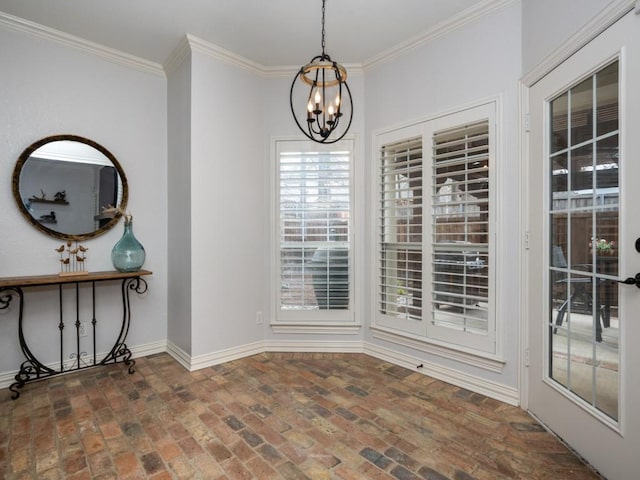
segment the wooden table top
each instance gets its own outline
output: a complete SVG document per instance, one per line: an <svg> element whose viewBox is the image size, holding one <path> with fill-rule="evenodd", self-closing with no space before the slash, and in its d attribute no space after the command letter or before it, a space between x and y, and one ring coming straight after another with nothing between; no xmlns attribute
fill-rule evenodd
<svg viewBox="0 0 640 480"><path fill-rule="evenodd" d="M81 274L64 274L66 275L53 274L29 276L11 277L0 277L0 288L5 287L17 287L36 286L84 282L100 281L121 279L151 275L153 272L146 270L140 270L135 272L126 272L110 271L92 272Z"/></svg>

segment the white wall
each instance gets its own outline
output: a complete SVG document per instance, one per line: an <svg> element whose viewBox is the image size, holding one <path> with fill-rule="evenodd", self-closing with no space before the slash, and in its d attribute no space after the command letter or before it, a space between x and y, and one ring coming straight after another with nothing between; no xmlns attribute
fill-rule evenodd
<svg viewBox="0 0 640 480"><path fill-rule="evenodd" d="M50 135L68 133L90 138L108 149L122 165L129 183L129 207L134 217L134 232L145 247L147 255L145 267L155 273L148 279L149 289L143 298L132 298L133 319L128 341L130 348L166 340L167 239L166 82L163 76L132 69L83 51L0 26L0 126L0 262L0 277L55 273L59 272L59 255L53 251L61 242L41 233L23 219L14 202L11 191L11 177L15 163L22 151L35 141ZM34 338L29 340L43 360L49 361L57 358L57 304L54 289L26 289L25 321ZM0 374L17 370L23 359L17 340L17 303L8 311L0 311ZM111 232L82 243L89 247L87 266L90 271L112 270L110 251L122 234L123 228L120 223ZM123 315L118 283L99 286L98 319L116 329ZM87 299L83 312L89 308Z"/></svg>
<svg viewBox="0 0 640 480"><path fill-rule="evenodd" d="M353 336L317 335L276 335L267 327L270 320L271 247L269 174L271 138L288 136L301 137L289 111L288 96L293 75L271 78L195 49L166 79L108 62L91 55L11 31L0 31L0 57L9 72L0 78L2 89L13 94L1 97L0 119L9 126L7 142L0 146L6 182L1 194L12 205L9 181L14 161L23 149L38 138L57 133L73 133L97 140L117 156L127 175L131 191L130 206L135 218L135 232L147 249L147 268L154 271L147 297L134 303L134 321L129 344L133 345L166 338L195 359L258 342L317 342L324 345L364 340L376 343L365 330ZM356 162L360 178L356 195L370 210L371 170L376 161L369 150L372 131L432 115L488 96L502 95L505 158L516 158L516 80L520 73L520 9L517 1L511 6L365 73L350 70L349 83L354 98L355 114L350 133L356 137ZM16 209L6 208L0 220L3 244L1 275L38 274L51 261L51 271L58 267L52 250L57 244L24 222ZM368 284L372 244L370 215L357 217L356 268L360 269L356 290L358 320L368 325L374 300ZM90 242L89 270L110 269L109 251L122 232L114 231ZM507 341L505 374L498 380L511 385L516 384L517 341ZM0 353L0 373L15 369L22 354L14 344ZM505 162L501 192L506 199L516 194L515 183L503 179L517 176L517 163ZM503 254L516 258L516 231L504 233L500 240ZM516 296L506 289L504 313L517 318ZM517 203L504 202L500 216L513 224ZM15 336L15 320L0 323L0 339ZM504 331L508 339L517 339L517 321L511 320ZM25 67L38 64L47 75L24 75ZM379 342L383 347L414 355L420 352ZM258 310L264 313L264 326L255 325ZM499 274L516 279L517 272L505 269ZM46 304L40 301L38 316L45 316ZM26 247L30 255L26 261L18 256ZM52 295L40 292L41 299Z"/></svg>
<svg viewBox="0 0 640 480"><path fill-rule="evenodd" d="M367 342L437 365L480 377L488 381L514 388L518 386L519 305L518 300L519 204L518 180L519 176L518 123L518 80L521 74L520 21L520 3L514 2L504 8L432 41L393 60L365 71L366 110L366 138L370 140L375 132L422 119L491 97L500 97L501 109L498 113L498 127L499 163L495 167L498 171L498 201L496 206L498 213L496 275L498 280L497 301L498 314L503 325L503 355L506 362L502 374L498 374L376 339L367 331ZM367 143L367 178L375 178L370 170L376 166L376 153L371 151L371 143ZM374 314L375 292L371 290L366 316L371 319ZM375 235L371 234L367 246L371 259L375 248ZM367 279L375 276L374 265L369 261ZM368 215L368 231L373 232L373 215ZM369 212L377 206L372 201L368 206Z"/></svg>
<svg viewBox="0 0 640 480"><path fill-rule="evenodd" d="M503 279L498 298L502 317L506 365L502 376L374 339L367 330L347 339L334 336L274 335L269 328L271 271L269 262L271 247L269 174L271 137L300 136L287 106L292 76L270 78L197 49L165 79L114 64L88 54L16 32L0 30L0 59L4 65L0 88L13 94L0 96L0 121L6 126L7 140L0 145L0 168L6 183L0 192L8 206L12 203L9 181L14 161L25 147L38 138L56 133L74 133L99 141L117 157L126 172L131 190L130 205L135 217L135 232L147 249L147 268L154 271L147 297L134 303L134 322L129 343L133 345L167 338L194 359L261 341L326 342L361 340L511 386L517 386L518 336L517 268L503 260L518 257L518 161L517 81L521 73L521 30L519 1L362 74L349 72L356 113L350 133L356 136L358 170L364 182L356 186L358 199L364 201L368 210L376 208L370 201L375 155L370 151L372 133L490 97L501 97L500 125L499 224L515 226L498 232L498 277ZM57 268L51 247L58 245L24 222L16 208L7 207L0 218L2 240L1 275L37 274ZM359 320L368 325L375 299L368 280L374 273L370 261L375 244L370 215L355 219L361 236L356 239L358 268L365 270L355 288ZM110 269L109 251L122 232L114 231L90 242L89 270ZM0 372L14 370L21 355L14 344L0 350ZM0 322L0 339L15 336L15 320ZM256 325L256 311L264 312L265 327ZM34 65L47 75L24 74Z"/></svg>
<svg viewBox="0 0 640 480"><path fill-rule="evenodd" d="M275 136L291 136L302 138L290 114L288 103L289 87L294 74L269 78L259 70L220 58L215 49L208 50L206 44L192 37L184 47L191 51L178 67L168 73L169 210L169 262L172 274L169 284L168 320L168 340L191 358L185 360L194 368L204 364L216 363L230 350L233 356L252 343L260 344L266 337L274 337L268 326L270 319L271 252L270 205L270 139ZM354 117L351 133L363 137L363 75L354 74L350 83L356 104L361 106ZM263 325L256 325L256 312L263 313ZM359 159L362 164L363 148L358 138Z"/></svg>
<svg viewBox="0 0 640 480"><path fill-rule="evenodd" d="M191 208L191 58L187 53L178 65L167 73L168 130L167 134L168 152L168 233L168 270L171 274L168 279L167 306L168 323L167 338L172 349L174 345L188 355L192 352L191 335L192 330L191 323L191 227L192 221Z"/></svg>
<svg viewBox="0 0 640 480"><path fill-rule="evenodd" d="M527 73L558 48L578 30L584 24L609 4L613 3L612 0L522 0L522 55L523 73Z"/></svg>
<svg viewBox="0 0 640 480"><path fill-rule="evenodd" d="M192 347L192 356L197 357L252 343L263 339L263 327L256 324L256 312L265 309L262 303L264 258L267 254L264 241L268 223L263 204L264 191L268 186L266 171L267 156L260 78L253 72L221 60L200 50L194 50L192 54L191 89L191 249Z"/></svg>

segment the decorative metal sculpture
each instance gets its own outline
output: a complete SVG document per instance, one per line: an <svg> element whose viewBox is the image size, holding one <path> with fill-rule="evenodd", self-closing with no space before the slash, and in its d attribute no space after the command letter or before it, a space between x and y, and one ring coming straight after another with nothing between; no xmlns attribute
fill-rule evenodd
<svg viewBox="0 0 640 480"><path fill-rule="evenodd" d="M60 264L61 270L59 274L60 276L71 275L79 275L88 274L88 272L85 268L86 253L89 249L81 245L76 241L75 244L70 240L68 240L65 245L64 243L54 250L60 254Z"/></svg>

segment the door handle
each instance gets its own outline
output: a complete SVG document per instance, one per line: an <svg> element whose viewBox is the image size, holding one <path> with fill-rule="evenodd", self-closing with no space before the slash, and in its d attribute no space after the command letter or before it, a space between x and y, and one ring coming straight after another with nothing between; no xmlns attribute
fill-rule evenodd
<svg viewBox="0 0 640 480"><path fill-rule="evenodd" d="M629 277L624 280L618 280L618 283L621 283L629 285L634 285L639 288L640 288L640 273L638 273L633 277Z"/></svg>

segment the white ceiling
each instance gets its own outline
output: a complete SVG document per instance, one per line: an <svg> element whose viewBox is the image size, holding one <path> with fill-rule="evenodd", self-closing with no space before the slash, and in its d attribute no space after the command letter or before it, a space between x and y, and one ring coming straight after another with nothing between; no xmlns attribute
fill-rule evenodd
<svg viewBox="0 0 640 480"><path fill-rule="evenodd" d="M187 32L265 67L294 66L306 63L321 52L321 0L0 0L0 11L42 25L161 64L165 62ZM498 0L327 0L325 50L334 60L344 64L363 64L420 36L440 25L494 4Z"/></svg>

